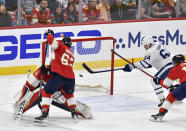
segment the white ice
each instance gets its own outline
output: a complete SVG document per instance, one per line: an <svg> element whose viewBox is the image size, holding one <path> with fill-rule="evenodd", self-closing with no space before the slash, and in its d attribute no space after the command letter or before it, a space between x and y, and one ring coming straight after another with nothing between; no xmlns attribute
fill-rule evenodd
<svg viewBox="0 0 186 131"><path fill-rule="evenodd" d="M13 110L12 106L14 102L13 96L20 90L25 82L26 78L26 74L24 75L0 76L0 131L66 131L136 131L140 130L159 131L166 131L164 130L173 131L186 131L186 102L184 101L180 104L174 104L164 118L162 122L155 122L149 121L150 116L158 112L157 106L158 100L154 92L150 83L150 78L141 72L136 70L135 70L130 73L125 73L121 71L115 72L114 87L114 96L101 92L97 91L77 91L75 95L77 99L87 104L92 108L94 118L90 120L84 119L78 119L78 121L74 121L71 117L70 113L62 110L53 106L51 106L48 122L45 123L44 127L39 126L33 123L34 117L40 115L40 111L37 106L33 108L24 114L22 119L20 122L16 122L13 118ZM146 70L152 74L153 74L155 70ZM85 76L80 79L84 79ZM167 91L165 90L165 91L167 95Z"/></svg>

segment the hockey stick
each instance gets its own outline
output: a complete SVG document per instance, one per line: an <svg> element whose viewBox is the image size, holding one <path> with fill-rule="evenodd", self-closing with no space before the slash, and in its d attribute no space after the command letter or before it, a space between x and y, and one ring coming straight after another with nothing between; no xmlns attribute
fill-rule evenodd
<svg viewBox="0 0 186 131"><path fill-rule="evenodd" d="M42 71L41 72L41 77L39 89L39 96L38 96L41 100L42 95L41 97L41 91L43 83L43 75L44 75ZM48 41L46 41L45 48L44 52L45 50L44 55L44 60L42 60L42 67L44 65L45 67L45 63L47 51L48 45ZM42 109L42 107L39 101L38 104L39 109L43 110Z"/></svg>
<svg viewBox="0 0 186 131"><path fill-rule="evenodd" d="M111 52L112 52L119 57L125 61L130 64L135 68L136 68L144 73L152 78L153 78L155 77L151 75L143 70L136 66L132 63L120 55L112 49L111 48Z"/></svg>
<svg viewBox="0 0 186 131"><path fill-rule="evenodd" d="M96 73L100 73L113 71L122 70L124 68L120 68L111 70L106 70L94 71L89 68L84 62L82 65L88 72L92 74Z"/></svg>

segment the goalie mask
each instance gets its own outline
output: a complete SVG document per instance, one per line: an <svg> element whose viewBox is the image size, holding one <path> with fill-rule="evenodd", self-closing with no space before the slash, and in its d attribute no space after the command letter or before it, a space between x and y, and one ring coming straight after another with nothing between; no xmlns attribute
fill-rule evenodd
<svg viewBox="0 0 186 131"><path fill-rule="evenodd" d="M174 65L178 65L177 64L185 62L185 58L184 55L180 54L176 55L175 55L172 60Z"/></svg>
<svg viewBox="0 0 186 131"><path fill-rule="evenodd" d="M63 45L64 44L70 48L71 48L72 42L71 38L69 37L64 37L62 40Z"/></svg>

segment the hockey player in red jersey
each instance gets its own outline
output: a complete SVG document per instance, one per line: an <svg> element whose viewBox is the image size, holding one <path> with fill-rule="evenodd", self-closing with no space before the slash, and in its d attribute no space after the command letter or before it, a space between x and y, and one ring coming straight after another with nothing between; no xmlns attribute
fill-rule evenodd
<svg viewBox="0 0 186 131"><path fill-rule="evenodd" d="M173 58L173 62L174 66L169 72L167 76L164 80L161 78L156 77L156 78L153 79L156 84L161 84L163 87L168 88L173 88L173 91L170 92L166 98L166 99L163 104L161 108L159 109L159 113L155 115L152 115L150 120L155 121L161 121L164 116L168 111L172 105L175 101L175 100L179 100L179 101L184 99L185 97L186 99L186 65L184 55L180 54L179 55L175 55ZM181 84L177 87L171 86L175 80L176 80L179 79L180 83Z"/></svg>
<svg viewBox="0 0 186 131"><path fill-rule="evenodd" d="M75 77L73 70L74 57L73 54L72 50L70 48L72 43L70 38L69 37L63 38L62 42L60 41L56 41L54 37L54 33L52 30L48 29L45 33L45 34L47 37L48 44L51 46L52 51L51 70L53 76L47 83L42 92L42 103L41 101L42 107L42 115L38 117L34 118L37 120L42 120L48 117L49 110L51 102L51 96L56 92L63 86L63 90L66 94L65 98L67 98L67 103L69 107L71 112L72 118L76 118L77 117L76 108L76 104L74 99L74 95Z"/></svg>
<svg viewBox="0 0 186 131"><path fill-rule="evenodd" d="M14 103L15 117L16 119L20 119L23 113L29 109L34 106L41 101L41 98L39 96L39 87L41 83L41 74L42 74L43 76L43 80L42 84L45 85L47 82L52 76L52 74L48 73L43 73L43 74L41 72L41 68L39 67L33 74L29 75L27 79L25 84L22 89L17 95L18 99L17 98L15 105ZM49 71L49 67L48 65L45 71Z"/></svg>
<svg viewBox="0 0 186 131"><path fill-rule="evenodd" d="M43 76L43 83L42 81L43 86L45 86L49 79L53 78L53 77L55 73L51 73L51 66L46 66L46 68L43 64L43 66L39 67L34 73L29 76L21 92L19 93L21 94L14 105L15 113L16 117L21 117L22 114L29 109L37 104L41 101L41 98L39 96L39 88L38 88L41 84L41 73ZM89 106L77 100L76 101L72 100L73 98L73 89L71 95L69 92L71 92L67 89L65 89L70 87L70 90L74 85L74 83L72 83L72 86L65 83L65 85L60 85L60 87L56 92L55 90L52 96L52 105L54 105L58 107L68 111L72 111L72 106L75 107L75 111L73 115L76 114L77 114L83 117L84 118L88 118L88 119L92 118L92 115L91 110ZM62 63L66 65L67 63L66 59L69 59L66 53L64 58L62 55ZM69 38L63 38L63 43L68 44L68 43L71 44L71 39ZM44 98L42 102L45 103L45 99L47 99L47 97L45 94L46 98ZM53 31L49 30L51 34L52 32L52 36L54 34ZM44 89L41 89L42 94L43 92L45 93ZM52 70L53 72L59 70ZM57 83L51 83L54 85ZM73 64L69 65L72 66L72 65ZM53 59L54 61L54 56Z"/></svg>
<svg viewBox="0 0 186 131"><path fill-rule="evenodd" d="M46 85L47 81L53 76L50 72L50 66L47 65L46 67L38 67L34 73L29 75L27 80L21 91L18 93L17 94L17 99L15 105L14 103L15 119L21 119L23 113L30 109L36 105L40 105L41 99L41 98L39 95L39 89L41 82L41 74L43 75L43 79L42 86ZM69 111L70 111L70 109L67 103L68 98L65 98L66 95L64 91L62 86L59 91L55 92L54 96L53 94L52 97L52 105L56 106L64 110ZM76 113L84 118L91 119L92 117L91 109L88 105L77 100L76 101L76 107L77 105ZM41 92L43 89L42 87ZM43 70L43 74L42 72Z"/></svg>

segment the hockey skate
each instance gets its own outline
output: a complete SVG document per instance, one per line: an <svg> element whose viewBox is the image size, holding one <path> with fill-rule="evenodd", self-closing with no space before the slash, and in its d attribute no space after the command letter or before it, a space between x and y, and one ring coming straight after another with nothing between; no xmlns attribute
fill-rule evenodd
<svg viewBox="0 0 186 131"><path fill-rule="evenodd" d="M160 100L160 104L158 104L158 107L161 107L163 104L165 100L165 98L164 98Z"/></svg>
<svg viewBox="0 0 186 131"><path fill-rule="evenodd" d="M49 109L45 110L42 110L42 112L41 116L35 118L36 121L40 121L44 120L48 118L49 110Z"/></svg>
<svg viewBox="0 0 186 131"><path fill-rule="evenodd" d="M78 118L78 116L75 110L75 108L71 108L70 110L72 118L75 120L79 119Z"/></svg>
<svg viewBox="0 0 186 131"><path fill-rule="evenodd" d="M163 119L164 115L169 111L165 110L164 112L159 112L159 113L155 115L151 115L151 116L150 120L153 121L159 121L159 122Z"/></svg>

